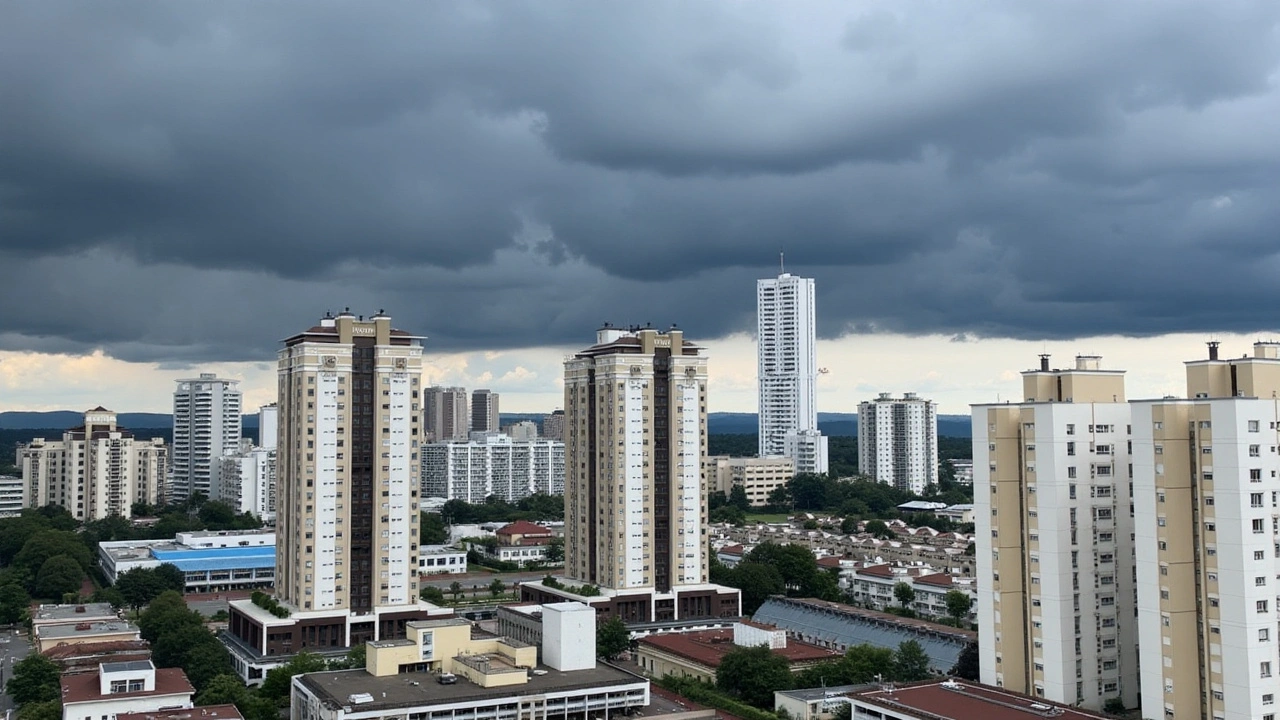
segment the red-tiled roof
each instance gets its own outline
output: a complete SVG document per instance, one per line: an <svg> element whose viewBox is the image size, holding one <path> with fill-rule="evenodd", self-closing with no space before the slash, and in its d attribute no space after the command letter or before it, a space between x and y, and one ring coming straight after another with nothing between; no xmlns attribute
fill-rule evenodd
<svg viewBox="0 0 1280 720"><path fill-rule="evenodd" d="M496 531L497 535L526 535L539 536L537 535L551 536L552 532L548 529L530 522L522 520L518 520L501 528Z"/></svg>
<svg viewBox="0 0 1280 720"><path fill-rule="evenodd" d="M860 568L855 572L860 575L866 575L884 577L890 578L894 576L891 566L887 564L883 564Z"/></svg>
<svg viewBox="0 0 1280 720"><path fill-rule="evenodd" d="M933 680L896 687L890 691L875 689L851 693L850 697L873 706L892 710L897 714L910 715L912 710L927 714L936 720L968 720L974 718L985 720L1027 720L1032 717L1048 717L1043 708L1054 708L1057 712L1052 716L1058 720L1102 720L1105 716L1002 689L965 681L952 683L950 688L939 681Z"/></svg>
<svg viewBox="0 0 1280 720"><path fill-rule="evenodd" d="M734 555L744 555L744 547L740 544L736 544L734 545L728 545L724 546L717 551L719 553Z"/></svg>
<svg viewBox="0 0 1280 720"><path fill-rule="evenodd" d="M936 574L922 575L914 579L914 582L942 587L951 587L953 584L953 579L949 574L943 573L934 573Z"/></svg>
<svg viewBox="0 0 1280 720"><path fill-rule="evenodd" d="M727 653L739 647L733 644L733 630L723 628L689 633L675 633L652 635L641 639L639 643L692 661L711 669L715 669ZM793 664L839 658L837 653L814 645L794 640L788 640L786 648L772 650Z"/></svg>
<svg viewBox="0 0 1280 720"><path fill-rule="evenodd" d="M194 694L194 689L181 668L161 668L156 670L155 690L126 693L110 694L111 699L169 695ZM61 676L62 704L100 700L105 697L100 692L100 672L67 675Z"/></svg>
<svg viewBox="0 0 1280 720"><path fill-rule="evenodd" d="M135 713L120 713L116 715L116 720L243 720L243 716L233 704L221 704L191 708Z"/></svg>
<svg viewBox="0 0 1280 720"><path fill-rule="evenodd" d="M818 566L826 568L838 568L842 567L840 558L833 556L825 556L818 559L817 562Z"/></svg>

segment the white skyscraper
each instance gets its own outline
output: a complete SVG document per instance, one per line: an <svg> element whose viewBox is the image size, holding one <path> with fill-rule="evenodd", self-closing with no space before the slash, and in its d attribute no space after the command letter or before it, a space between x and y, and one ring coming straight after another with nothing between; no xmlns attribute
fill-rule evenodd
<svg viewBox="0 0 1280 720"><path fill-rule="evenodd" d="M180 380L174 394L172 463L166 495L168 501L183 501L197 490L208 497L213 489L222 458L238 453L241 436L241 394L238 380L222 379L211 373L201 373L198 378Z"/></svg>
<svg viewBox="0 0 1280 720"><path fill-rule="evenodd" d="M820 456L804 462L804 469L797 457L797 472L823 472L827 465L825 443L813 439L811 434L817 432L816 387L815 293L813 280L784 273L775 278L757 280L759 415L759 456L784 456L787 452L787 435L797 433L807 437L809 441L790 445L815 450Z"/></svg>

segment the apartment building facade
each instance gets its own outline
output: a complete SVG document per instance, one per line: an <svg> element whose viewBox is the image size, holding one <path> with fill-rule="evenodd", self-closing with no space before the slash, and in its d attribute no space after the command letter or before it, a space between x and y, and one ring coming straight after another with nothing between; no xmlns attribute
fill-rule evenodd
<svg viewBox="0 0 1280 720"><path fill-rule="evenodd" d="M711 488L729 497L734 487L742 487L752 507L761 507L768 504L770 495L780 487L784 487L795 476L795 461L788 457L761 458L717 456L708 458L707 466Z"/></svg>
<svg viewBox="0 0 1280 720"><path fill-rule="evenodd" d="M423 393L424 419L424 439L429 442L442 442L467 439L470 431L470 407L468 395L465 388L433 386L427 388Z"/></svg>
<svg viewBox="0 0 1280 720"><path fill-rule="evenodd" d="M166 500L183 501L196 491L211 498L221 465L221 458L235 454L239 449L242 433L242 398L238 380L219 378L214 373L202 373L196 378L178 380L173 399L173 440L170 471L165 490Z"/></svg>
<svg viewBox="0 0 1280 720"><path fill-rule="evenodd" d="M1050 369L1048 356L1042 356L1040 368L1023 373L1024 402L973 406L974 496L981 681L1054 701L1097 710L1114 697L1135 708L1139 691L1135 602L1133 515L1129 477L1129 407L1125 401L1123 371L1102 370L1099 356L1079 356L1073 369Z"/></svg>
<svg viewBox="0 0 1280 720"><path fill-rule="evenodd" d="M1280 343L1258 342L1251 357L1219 359L1217 343L1210 343L1209 359L1186 362L1187 399L1168 398L1133 402L1135 508L1136 514L1139 646L1141 654L1143 717L1275 720L1280 690L1278 620L1280 557L1280 455L1276 455L1280 440Z"/></svg>
<svg viewBox="0 0 1280 720"><path fill-rule="evenodd" d="M918 495L924 493L926 487L938 483L938 454L936 405L931 401L920 398L914 393L906 393L900 398L894 398L888 393L881 393L876 400L860 402L858 410L858 430L859 472L878 481Z"/></svg>
<svg viewBox="0 0 1280 720"><path fill-rule="evenodd" d="M129 430L117 426L117 414L101 407L85 412L83 424L64 433L61 440L36 439L18 449L18 462L22 469L23 501L27 507L39 507L49 504L61 505L79 520L90 521L113 515L131 517L133 503L138 502L153 504L159 502L167 466L169 449L161 438L138 441Z"/></svg>
<svg viewBox="0 0 1280 720"><path fill-rule="evenodd" d="M487 389L476 389L471 396L471 424L470 428L472 432L496 432L500 431L499 408L499 394Z"/></svg>
<svg viewBox="0 0 1280 720"><path fill-rule="evenodd" d="M565 448L563 442L548 440L515 440L501 433L476 434L472 441L427 444L422 448L422 497L456 499L474 504L483 503L490 495L513 503L532 494L563 495L565 479Z"/></svg>
<svg viewBox="0 0 1280 720"><path fill-rule="evenodd" d="M816 382L817 377L815 288L814 279L794 276L785 272L774 278L758 279L757 284L757 324L759 404L759 437L758 456L763 457L782 456L807 448L815 457L796 458L797 468L819 468L825 473L827 465L826 443L811 439L817 433ZM788 435L796 436L788 448Z"/></svg>

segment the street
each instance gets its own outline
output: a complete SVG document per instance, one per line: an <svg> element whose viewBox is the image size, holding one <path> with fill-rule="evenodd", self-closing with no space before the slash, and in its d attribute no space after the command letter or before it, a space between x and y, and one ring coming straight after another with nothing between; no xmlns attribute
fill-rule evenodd
<svg viewBox="0 0 1280 720"><path fill-rule="evenodd" d="M0 633L0 688L6 683L11 676L14 664L27 656L31 649L24 634L10 628L1 628ZM0 712L7 713L15 709L15 704L8 694L0 694Z"/></svg>

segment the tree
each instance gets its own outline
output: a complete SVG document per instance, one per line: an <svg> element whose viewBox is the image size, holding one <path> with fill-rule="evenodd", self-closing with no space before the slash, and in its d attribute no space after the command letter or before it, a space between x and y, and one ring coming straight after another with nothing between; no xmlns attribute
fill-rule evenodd
<svg viewBox="0 0 1280 720"><path fill-rule="evenodd" d="M825 476L811 473L797 473L787 485L794 502L794 507L799 510L819 510L825 508L828 503L829 480Z"/></svg>
<svg viewBox="0 0 1280 720"><path fill-rule="evenodd" d="M891 539L896 537L895 533L881 520L876 519L865 522L864 532L881 539Z"/></svg>
<svg viewBox="0 0 1280 720"><path fill-rule="evenodd" d="M728 504L745 513L751 511L751 505L744 486L740 485L734 485L731 489L728 498Z"/></svg>
<svg viewBox="0 0 1280 720"><path fill-rule="evenodd" d="M78 592L85 576L82 566L69 556L60 555L48 558L40 568L37 574L34 589L37 596L45 598L60 598L65 594Z"/></svg>
<svg viewBox="0 0 1280 720"><path fill-rule="evenodd" d="M929 665L929 659L922 646L915 640L901 642L894 656L894 679L901 682L909 682L927 679L931 676Z"/></svg>
<svg viewBox="0 0 1280 720"><path fill-rule="evenodd" d="M506 589L505 583L500 579L496 578L489 584L489 590L492 596L496 598L502 594Z"/></svg>
<svg viewBox="0 0 1280 720"><path fill-rule="evenodd" d="M716 671L716 685L722 690L731 694L756 707L769 708L773 707L774 691L791 689L792 678L787 660L783 656L775 654L766 644L752 647L738 647L728 652L722 659Z"/></svg>
<svg viewBox="0 0 1280 720"><path fill-rule="evenodd" d="M950 669L948 674L960 678L973 681L979 680L980 671L979 660L979 652L977 643L970 643L963 649L958 657L955 665Z"/></svg>
<svg viewBox="0 0 1280 720"><path fill-rule="evenodd" d="M959 627L966 621L973 604L973 598L967 593L958 589L952 589L945 594L944 599L946 606L948 615L954 619Z"/></svg>
<svg viewBox="0 0 1280 720"><path fill-rule="evenodd" d="M60 700L60 679L61 671L57 664L45 656L38 654L32 654L13 665L13 672L4 689L18 705Z"/></svg>
<svg viewBox="0 0 1280 720"><path fill-rule="evenodd" d="M552 538L548 546L546 554L546 559L548 563L560 563L564 561L564 538L558 536Z"/></svg>
<svg viewBox="0 0 1280 720"><path fill-rule="evenodd" d="M904 609L909 609L910 604L914 602L916 598L916 593L913 587L904 581L899 581L893 587L893 593L895 598Z"/></svg>
<svg viewBox="0 0 1280 720"><path fill-rule="evenodd" d="M78 563L82 570L88 570L91 565L90 553L74 532L55 530L42 530L31 536L23 545L12 563L16 566L26 568L34 577L46 561L54 556L65 555Z"/></svg>
<svg viewBox="0 0 1280 720"><path fill-rule="evenodd" d="M16 624L25 620L32 599L23 587L15 583L8 583L0 587L0 624Z"/></svg>
<svg viewBox="0 0 1280 720"><path fill-rule="evenodd" d="M61 702L57 700L27 703L20 708L17 713L17 720L62 720L63 712Z"/></svg>
<svg viewBox="0 0 1280 720"><path fill-rule="evenodd" d="M203 706L225 704L233 704L240 708L243 715L250 698L250 692L238 676L230 673L225 673L212 678L196 696L194 701L197 706Z"/></svg>
<svg viewBox="0 0 1280 720"><path fill-rule="evenodd" d="M198 691L204 688L215 678L233 670L229 653L217 638L202 626L203 638L198 645L191 647L185 654L183 665L191 683Z"/></svg>
<svg viewBox="0 0 1280 720"><path fill-rule="evenodd" d="M893 677L895 657L894 652L891 648L878 647L867 644L861 644L850 648L840 662L844 673L843 680L846 684L856 684L867 683L875 680L877 675L887 678Z"/></svg>
<svg viewBox="0 0 1280 720"><path fill-rule="evenodd" d="M155 598L139 618L138 624L142 637L150 642L156 643L161 635L168 635L185 626L202 626L203 620L199 614L189 609L181 595L173 591L166 591Z"/></svg>
<svg viewBox="0 0 1280 720"><path fill-rule="evenodd" d="M780 545L773 543L762 543L749 552L743 559L744 563L749 562L773 565L781 574L788 591L799 591L813 582L813 577L818 571L816 557L804 546L793 544Z"/></svg>
<svg viewBox="0 0 1280 720"><path fill-rule="evenodd" d="M463 587L460 582L454 581L450 584L449 589L450 592L453 596L455 601L457 601L461 593L462 593Z"/></svg>
<svg viewBox="0 0 1280 720"><path fill-rule="evenodd" d="M630 648L630 635L620 618L615 616L598 625L596 643L598 656L607 659L614 659Z"/></svg>
<svg viewBox="0 0 1280 720"><path fill-rule="evenodd" d="M181 593L185 590L186 584L185 573L175 565L171 563L163 563L151 570L156 579L161 591L170 590Z"/></svg>
<svg viewBox="0 0 1280 720"><path fill-rule="evenodd" d="M840 528L842 533L846 535L852 535L856 533L858 528L858 523L857 519L851 516L847 516L842 519Z"/></svg>
<svg viewBox="0 0 1280 720"><path fill-rule="evenodd" d="M1104 703L1103 708L1104 712L1113 715L1122 715L1126 712L1126 708L1123 699L1119 696L1110 698Z"/></svg>
<svg viewBox="0 0 1280 720"><path fill-rule="evenodd" d="M423 586L420 592L420 598L424 601L437 605L442 605L445 601L444 593L436 586Z"/></svg>
<svg viewBox="0 0 1280 720"><path fill-rule="evenodd" d="M324 671L326 667L325 661L317 655L306 651L301 651L290 662L269 671L263 683L259 689L259 697L270 702L273 707L280 708L287 706L291 691L292 678L299 674Z"/></svg>
<svg viewBox="0 0 1280 720"><path fill-rule="evenodd" d="M97 589L90 597L90 602L97 603L108 603L118 610L129 604L121 592L116 588L111 586Z"/></svg>
<svg viewBox="0 0 1280 720"><path fill-rule="evenodd" d="M783 577L776 566L764 563L744 561L736 567L729 570L725 579L726 584L741 590L742 598L742 611L744 615L751 615L772 595L785 595L786 587Z"/></svg>
<svg viewBox="0 0 1280 720"><path fill-rule="evenodd" d="M448 528L441 515L437 513L430 513L423 511L420 515L420 543L427 545L437 545L446 543L449 539Z"/></svg>

